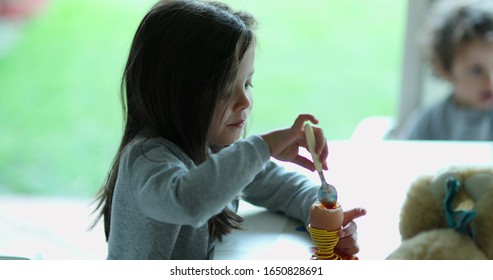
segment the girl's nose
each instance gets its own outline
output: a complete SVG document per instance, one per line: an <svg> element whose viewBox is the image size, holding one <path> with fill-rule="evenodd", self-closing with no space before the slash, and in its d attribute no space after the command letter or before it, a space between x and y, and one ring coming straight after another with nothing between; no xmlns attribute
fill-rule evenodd
<svg viewBox="0 0 493 280"><path fill-rule="evenodd" d="M252 105L251 94L247 91L243 89L237 92L235 100L234 109L235 111L240 110L245 110L249 108Z"/></svg>

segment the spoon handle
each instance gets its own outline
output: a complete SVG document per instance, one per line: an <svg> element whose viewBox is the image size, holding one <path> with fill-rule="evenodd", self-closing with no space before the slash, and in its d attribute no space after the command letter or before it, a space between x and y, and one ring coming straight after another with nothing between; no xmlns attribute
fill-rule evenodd
<svg viewBox="0 0 493 280"><path fill-rule="evenodd" d="M316 144L313 130L310 124L306 123L304 126L304 130L308 148L309 152L311 153L313 162L317 171L318 171L320 175L322 171L322 165L317 154L315 152L315 144Z"/></svg>
<svg viewBox="0 0 493 280"><path fill-rule="evenodd" d="M312 155L312 159L320 178L321 182L321 187L319 188L318 197L319 201L326 207L331 208L335 206L337 202L337 191L334 186L327 183L323 174L322 168L322 164L321 164L318 156L315 152L315 139L313 130L310 124L306 123L304 127L305 135L307 142L308 149Z"/></svg>

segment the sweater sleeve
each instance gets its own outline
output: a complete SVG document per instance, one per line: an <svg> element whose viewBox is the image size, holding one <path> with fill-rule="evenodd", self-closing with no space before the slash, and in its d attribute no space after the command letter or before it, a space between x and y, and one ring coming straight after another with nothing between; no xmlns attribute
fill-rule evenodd
<svg viewBox="0 0 493 280"><path fill-rule="evenodd" d="M263 171L256 176L254 181L244 190L245 200L253 204L264 207L272 211L284 213L287 216L298 220L307 225L309 220L310 207L317 199L318 186L303 175L298 173L286 171L284 168L271 161L265 167Z"/></svg>
<svg viewBox="0 0 493 280"><path fill-rule="evenodd" d="M123 155L118 178L117 187L122 184L123 191L134 197L142 212L147 216L156 220L169 223L196 226L201 226L211 217L217 214L247 186L264 167L270 156L267 145L259 136L251 136L232 145L211 156L208 160L197 166L187 166L182 157L186 157L175 145L173 149L157 141L143 141L145 146L137 145L131 148Z"/></svg>

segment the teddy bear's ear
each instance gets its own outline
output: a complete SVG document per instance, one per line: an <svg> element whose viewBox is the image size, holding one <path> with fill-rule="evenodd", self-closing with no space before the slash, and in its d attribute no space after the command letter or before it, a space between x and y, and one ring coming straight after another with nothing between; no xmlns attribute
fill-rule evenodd
<svg viewBox="0 0 493 280"><path fill-rule="evenodd" d="M448 168L440 171L434 176L428 175L423 175L417 178L411 185L408 191L406 200L401 210L399 229L403 240L411 238L421 232L433 229L443 228L447 227L443 205L443 201L446 191L445 185L448 178L453 177L457 179L462 185L462 178L458 169L454 168Z"/></svg>
<svg viewBox="0 0 493 280"><path fill-rule="evenodd" d="M474 201L479 201L483 197L485 193L493 188L493 173L479 172L481 173L476 173L470 176L466 179L464 184L465 188Z"/></svg>
<svg viewBox="0 0 493 280"><path fill-rule="evenodd" d="M443 201L444 198L446 193L446 189L445 187L448 179L452 177L459 181L460 184L463 184L463 180L461 175L460 170L454 167L444 169L438 172L433 178L431 184L431 189L432 193L438 201Z"/></svg>

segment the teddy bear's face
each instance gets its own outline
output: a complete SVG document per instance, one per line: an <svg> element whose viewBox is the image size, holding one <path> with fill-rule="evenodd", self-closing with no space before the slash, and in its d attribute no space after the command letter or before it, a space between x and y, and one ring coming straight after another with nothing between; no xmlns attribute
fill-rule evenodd
<svg viewBox="0 0 493 280"><path fill-rule="evenodd" d="M424 175L415 180L409 189L406 200L402 209L399 227L403 241L412 239L421 234L441 229L455 231L467 236L464 242L471 242L489 259L493 259L493 212L493 168L487 167L455 167L441 171L434 176ZM450 259L462 258L459 256L449 256ZM457 187L455 192L449 189ZM420 242L433 242L429 240Z"/></svg>

